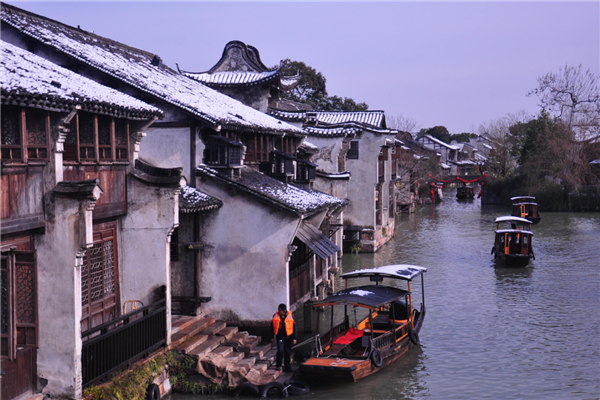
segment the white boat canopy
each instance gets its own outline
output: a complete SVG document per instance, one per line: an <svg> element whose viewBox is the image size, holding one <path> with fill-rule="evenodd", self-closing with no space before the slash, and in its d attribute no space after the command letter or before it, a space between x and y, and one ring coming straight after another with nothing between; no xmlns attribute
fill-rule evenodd
<svg viewBox="0 0 600 400"><path fill-rule="evenodd" d="M427 268L419 266L402 264L398 264L396 265L390 265L367 269L363 269L350 272L341 275L341 277L345 279L352 278L377 276L407 280L411 280L416 277L427 271Z"/></svg>
<svg viewBox="0 0 600 400"><path fill-rule="evenodd" d="M530 200L534 201L536 198L532 196L516 196L518 197L513 197L510 199L511 201L524 200Z"/></svg>
<svg viewBox="0 0 600 400"><path fill-rule="evenodd" d="M504 216L500 217L496 217L495 223L506 222L517 222L529 224L533 224L533 222L524 218L520 217L512 216Z"/></svg>
<svg viewBox="0 0 600 400"><path fill-rule="evenodd" d="M513 233L524 234L528 234L533 235L533 233L532 232L527 230L509 229L500 229L502 230L497 230L494 232L499 233Z"/></svg>

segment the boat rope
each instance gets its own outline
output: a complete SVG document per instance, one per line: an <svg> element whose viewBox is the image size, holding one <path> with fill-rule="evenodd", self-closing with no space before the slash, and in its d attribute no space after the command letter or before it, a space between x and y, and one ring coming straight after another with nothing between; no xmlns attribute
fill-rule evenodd
<svg viewBox="0 0 600 400"><path fill-rule="evenodd" d="M314 339L319 337L319 334L317 334L317 335L306 340L293 346L292 349L295 349L300 347L314 340Z"/></svg>

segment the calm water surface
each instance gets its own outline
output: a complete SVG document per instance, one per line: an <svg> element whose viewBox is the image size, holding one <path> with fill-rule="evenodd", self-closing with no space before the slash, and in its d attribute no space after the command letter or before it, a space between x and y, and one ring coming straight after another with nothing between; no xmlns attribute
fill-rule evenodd
<svg viewBox="0 0 600 400"><path fill-rule="evenodd" d="M345 255L342 261L343 271L395 263L417 264L429 268L424 277L427 313L420 335L421 347L411 349L408 356L361 382L319 386L301 398L326 399L600 399L600 213L543 213L541 222L533 227L533 247L536 257L527 267L509 268L497 265L490 253L494 238L494 218L511 213L507 207L481 205L479 200L457 202L449 190L444 202L433 207L427 206L416 213L398 216L395 239L374 254ZM173 395L170 400L225 399L233 396L196 396ZM321 313L321 328L330 325L328 313Z"/></svg>

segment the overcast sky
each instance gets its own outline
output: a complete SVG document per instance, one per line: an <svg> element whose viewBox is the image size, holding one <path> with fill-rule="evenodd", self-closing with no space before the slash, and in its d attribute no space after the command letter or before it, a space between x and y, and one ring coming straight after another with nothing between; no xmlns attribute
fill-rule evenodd
<svg viewBox="0 0 600 400"><path fill-rule="evenodd" d="M417 121L417 129L443 125L452 133L476 132L480 124L523 110L536 115L539 111L538 98L525 95L537 85L537 77L570 64L600 73L600 2L379 2L157 2L33 2L8 0L7 3L59 21L159 55L173 69L177 62L182 70L202 72L211 68L220 58L227 41L239 40L258 49L263 63L270 67L287 58L307 63L326 77L328 93L367 103L372 110L384 110L387 116L402 115Z"/></svg>

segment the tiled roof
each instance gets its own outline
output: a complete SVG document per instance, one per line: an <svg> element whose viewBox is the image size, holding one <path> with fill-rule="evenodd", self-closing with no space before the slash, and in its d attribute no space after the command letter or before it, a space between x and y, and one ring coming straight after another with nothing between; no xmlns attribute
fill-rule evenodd
<svg viewBox="0 0 600 400"><path fill-rule="evenodd" d="M377 110L346 112L348 111L295 111L269 108L268 112L269 114L281 119L289 121L306 121L309 123L318 125L323 124L333 125L347 123L355 123L367 125L379 128L386 128L384 111Z"/></svg>
<svg viewBox="0 0 600 400"><path fill-rule="evenodd" d="M179 196L179 211L185 213L204 212L213 210L219 208L223 205L222 201L218 199L189 186L184 186Z"/></svg>
<svg viewBox="0 0 600 400"><path fill-rule="evenodd" d="M219 87L252 86L268 82L277 82L281 90L286 91L293 89L300 79L300 75L292 76L282 76L279 68L269 69L262 63L258 50L254 47L246 44L240 41L234 40L226 44L221 59L209 71L196 73L182 70L177 66L179 72L186 76L199 81L211 87Z"/></svg>
<svg viewBox="0 0 600 400"><path fill-rule="evenodd" d="M233 130L248 130L276 134L289 134L304 135L301 130L249 107L196 81L192 80L165 66L157 55L125 45L120 43L2 3L1 18L2 22L74 59L111 76L185 111L215 126Z"/></svg>
<svg viewBox="0 0 600 400"><path fill-rule="evenodd" d="M218 72L211 74L205 72L203 73L193 73L179 70L183 75L201 82L209 86L214 87L248 86L256 85L275 80L280 77L279 71L253 72L240 72L236 71L226 72Z"/></svg>
<svg viewBox="0 0 600 400"><path fill-rule="evenodd" d="M451 150L459 150L459 147L457 146L450 145L440 140L429 135L422 136L437 144L440 146L445 147Z"/></svg>
<svg viewBox="0 0 600 400"><path fill-rule="evenodd" d="M341 137L350 135L354 135L360 133L363 129L359 127L351 125L350 126L342 125L337 125L333 126L322 126L317 127L311 126L305 126L304 128L305 132L311 136L332 137Z"/></svg>
<svg viewBox="0 0 600 400"><path fill-rule="evenodd" d="M161 168L153 165L138 158L135 161L135 167L130 172L130 174L143 181L159 187L173 187L180 188L185 180L182 176L182 172L183 168L179 167L173 168Z"/></svg>
<svg viewBox="0 0 600 400"><path fill-rule="evenodd" d="M204 165L200 165L196 170L196 174L208 177L258 198L260 200L278 209L300 216L308 216L328 208L338 208L346 205L348 201L317 191L303 188L290 184L285 183L247 167L242 167L239 175L220 174L219 172Z"/></svg>
<svg viewBox="0 0 600 400"><path fill-rule="evenodd" d="M13 45L0 40L0 72L1 100L2 104L32 107L55 111L66 112L72 111L75 106L80 106L82 110L121 118L138 119L147 119L164 116L162 110L113 89L106 87Z"/></svg>

